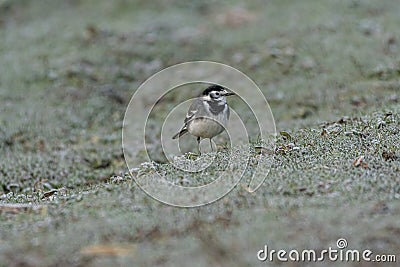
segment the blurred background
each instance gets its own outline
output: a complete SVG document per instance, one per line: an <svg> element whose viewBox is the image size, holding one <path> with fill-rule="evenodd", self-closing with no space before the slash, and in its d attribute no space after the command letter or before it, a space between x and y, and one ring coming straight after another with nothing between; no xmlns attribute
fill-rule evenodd
<svg viewBox="0 0 400 267"><path fill-rule="evenodd" d="M399 69L399 7L396 1L383 1L378 4L374 1L348 0L325 3L318 1L297 2L289 1L174 1L94 1L86 0L50 1L1 0L0 5L0 110L1 163L3 192L8 192L9 183L21 190L30 190L37 177L46 177L50 187L58 186L62 175L63 185L73 186L97 181L125 167L120 148L122 118L130 98L141 83L156 72L174 64L194 60L209 60L228 64L242 71L258 84L272 108L278 131L316 125L346 116L358 115L398 103L399 95L398 77ZM178 96L165 104L167 109L180 100Z"/></svg>
<svg viewBox="0 0 400 267"><path fill-rule="evenodd" d="M205 0L189 1L167 0L118 0L110 1L76 0L56 1L0 0L0 195L3 201L21 202L33 201L38 194L61 188L78 192L83 188L93 188L126 171L121 145L121 128L125 110L131 97L140 84L156 72L174 64L195 60L209 60L227 64L243 72L257 83L270 104L278 131L292 132L302 128L315 128L325 123L380 111L385 112L399 106L400 90L400 6L397 0L283 1L227 1ZM164 102L166 109L170 109L179 99L190 97L177 95ZM38 266L52 265L55 259L50 256L41 261L35 256ZM85 264L81 257L75 260L64 259L60 264ZM21 239L14 242L25 251L30 251ZM0 253L10 251L0 239ZM13 230L12 220L0 217ZM57 228L62 221L48 223ZM67 208L68 215L80 216ZM77 248L71 245L69 253L76 252ZM8 233L2 231L0 236L3 240ZM232 99L231 106L241 106ZM11 263L19 257L10 255ZM52 251L54 257L63 253ZM77 192L75 198L81 198Z"/></svg>

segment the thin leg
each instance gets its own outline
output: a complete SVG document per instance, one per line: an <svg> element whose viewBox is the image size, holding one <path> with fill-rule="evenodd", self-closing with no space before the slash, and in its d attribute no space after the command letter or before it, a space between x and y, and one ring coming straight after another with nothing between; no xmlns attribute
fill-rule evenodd
<svg viewBox="0 0 400 267"><path fill-rule="evenodd" d="M200 155L201 155L200 146L200 137L197 137L198 148L199 154Z"/></svg>
<svg viewBox="0 0 400 267"><path fill-rule="evenodd" d="M212 153L214 151L213 148L212 141L210 137L209 141L210 139L210 145Z"/></svg>

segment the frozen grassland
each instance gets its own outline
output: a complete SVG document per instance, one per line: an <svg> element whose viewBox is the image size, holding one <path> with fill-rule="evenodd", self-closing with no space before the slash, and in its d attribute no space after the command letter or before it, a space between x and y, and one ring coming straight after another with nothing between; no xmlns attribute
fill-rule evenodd
<svg viewBox="0 0 400 267"><path fill-rule="evenodd" d="M400 255L400 103L400 6L397 1L352 0L332 1L176 1L92 1L88 0L48 1L0 0L0 266L246 266L267 265L257 260L256 253L267 244L274 249L324 249L335 246L337 238L346 238L351 249L369 249L376 253ZM157 202L142 192L128 175L121 148L121 128L125 109L133 92L149 76L165 67L188 60L209 60L223 62L239 69L256 81L268 100L274 115L278 133L273 165L264 185L255 193L249 194L243 181L223 199L211 205L189 209L170 207ZM145 164L139 168L141 179L148 179L154 170ZM204 182L200 176L183 176L182 181L193 185ZM14 208L6 205L32 203L34 207ZM174 169L168 163L155 166L173 173ZM209 169L210 175L221 170L217 165ZM217 159L224 159L226 150L218 152ZM176 104L177 98L164 103L168 106ZM250 158L255 162L259 155L255 152ZM342 263L343 266L352 266L356 263ZM156 116L151 123L158 123Z"/></svg>

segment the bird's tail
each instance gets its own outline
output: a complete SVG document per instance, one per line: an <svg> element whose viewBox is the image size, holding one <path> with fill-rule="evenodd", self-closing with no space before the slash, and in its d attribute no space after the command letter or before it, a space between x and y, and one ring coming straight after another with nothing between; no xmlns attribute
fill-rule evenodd
<svg viewBox="0 0 400 267"><path fill-rule="evenodd" d="M188 132L187 128L183 128L183 129L179 131L181 132L179 132L172 137L172 139L175 139L182 136Z"/></svg>

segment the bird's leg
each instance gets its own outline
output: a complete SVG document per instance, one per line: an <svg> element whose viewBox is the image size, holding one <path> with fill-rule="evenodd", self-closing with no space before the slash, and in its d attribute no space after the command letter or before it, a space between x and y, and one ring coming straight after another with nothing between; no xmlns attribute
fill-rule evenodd
<svg viewBox="0 0 400 267"><path fill-rule="evenodd" d="M210 137L209 141L210 139L210 145L212 153L214 151L213 148L212 141Z"/></svg>
<svg viewBox="0 0 400 267"><path fill-rule="evenodd" d="M200 146L200 137L197 137L198 148L199 154L200 155L201 155Z"/></svg>

